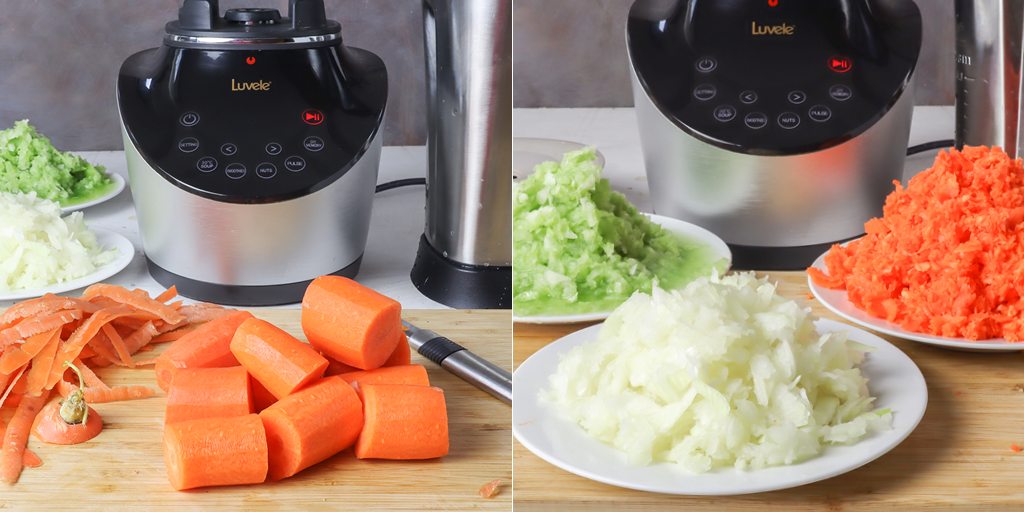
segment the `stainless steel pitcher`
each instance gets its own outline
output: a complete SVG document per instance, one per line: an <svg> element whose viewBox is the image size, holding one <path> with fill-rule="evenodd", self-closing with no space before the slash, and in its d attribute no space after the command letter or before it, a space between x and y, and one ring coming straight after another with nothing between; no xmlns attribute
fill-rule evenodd
<svg viewBox="0 0 1024 512"><path fill-rule="evenodd" d="M955 0L956 30L956 117L955 140L957 149L967 145L1000 146L1011 157L1021 156L1022 136L1020 124L1022 49L1022 35L1024 31L1024 0Z"/></svg>
<svg viewBox="0 0 1024 512"><path fill-rule="evenodd" d="M428 155L426 225L412 273L413 281L421 292L439 302L455 307L490 308L511 308L512 227L511 223L512 145L512 33L511 0L423 0L427 79Z"/></svg>

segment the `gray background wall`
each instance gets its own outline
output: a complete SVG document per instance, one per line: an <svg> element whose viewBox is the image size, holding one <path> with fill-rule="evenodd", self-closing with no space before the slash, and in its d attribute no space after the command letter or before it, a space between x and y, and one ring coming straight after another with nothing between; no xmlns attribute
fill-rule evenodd
<svg viewBox="0 0 1024 512"><path fill-rule="evenodd" d="M122 148L114 91L114 84L120 64L131 54L161 44L164 23L176 18L182 0L0 0L0 129L10 128L16 120L27 118L61 150L109 150ZM345 44L372 51L383 58L389 73L389 104L384 126L384 143L388 145L424 145L426 136L422 17L420 0L325 0L328 18L340 21ZM278 8L287 13L287 0L221 0L221 8L262 6Z"/></svg>
<svg viewBox="0 0 1024 512"><path fill-rule="evenodd" d="M514 107L619 107L632 106L629 64L624 43L624 30L627 14L634 0L514 0L513 20L514 28ZM951 105L954 101L954 27L953 2L949 0L915 0L923 14L923 45L917 73L915 103L921 105Z"/></svg>

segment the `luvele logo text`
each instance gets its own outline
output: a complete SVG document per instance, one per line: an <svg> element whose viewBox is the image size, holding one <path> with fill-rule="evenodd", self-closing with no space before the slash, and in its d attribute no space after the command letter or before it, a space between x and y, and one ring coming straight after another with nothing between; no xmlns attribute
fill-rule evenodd
<svg viewBox="0 0 1024 512"><path fill-rule="evenodd" d="M758 22L752 21L751 23L752 27L751 31L752 35L765 35L786 36L793 35L795 30L795 25L784 23L772 25L758 25Z"/></svg>
<svg viewBox="0 0 1024 512"><path fill-rule="evenodd" d="M236 82L233 78L231 81L231 91L244 91L248 90L255 91L269 91L271 84L270 80L265 82L261 80L257 82Z"/></svg>

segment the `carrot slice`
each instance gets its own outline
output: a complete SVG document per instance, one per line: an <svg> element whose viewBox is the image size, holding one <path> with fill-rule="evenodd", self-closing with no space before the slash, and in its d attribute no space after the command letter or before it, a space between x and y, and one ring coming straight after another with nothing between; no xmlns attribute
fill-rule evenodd
<svg viewBox="0 0 1024 512"><path fill-rule="evenodd" d="M408 339L404 331L400 329L397 331L398 342L395 349L382 366L383 367L407 365L411 363L411 349L408 343Z"/></svg>
<svg viewBox="0 0 1024 512"><path fill-rule="evenodd" d="M88 318L82 325L66 342L55 360L58 370L51 373L47 383L47 388L52 388L60 378L63 371L62 365L66 362L70 362L77 358L83 349L101 329L103 325L117 318L128 316L136 316L149 317L148 313L142 313L123 307L108 309L103 309ZM135 296L131 292L125 292Z"/></svg>
<svg viewBox="0 0 1024 512"><path fill-rule="evenodd" d="M223 418L202 419L167 425L164 430L163 443L164 458L170 484L176 490L213 486L261 483L266 479L268 468L268 450L266 433L258 415L251 414L242 416Z"/></svg>
<svg viewBox="0 0 1024 512"><path fill-rule="evenodd" d="M43 316L63 310L79 309L88 314L94 313L99 307L82 299L66 297L58 297L52 294L47 294L42 297L21 302L14 305L7 309L0 318L0 330L6 329L26 318Z"/></svg>
<svg viewBox="0 0 1024 512"><path fill-rule="evenodd" d="M83 310L64 310L58 312L37 317L28 318L0 332L0 346L6 346L18 340L26 339L33 335L49 331L57 327L60 327L72 321L83 317Z"/></svg>
<svg viewBox="0 0 1024 512"><path fill-rule="evenodd" d="M88 387L83 390L86 401L90 403L103 403L150 397L155 394L155 390L148 387L137 385L129 386L116 386L106 389Z"/></svg>
<svg viewBox="0 0 1024 512"><path fill-rule="evenodd" d="M177 340L195 330L201 327L201 325L197 325L193 326L191 325L186 327L180 328L160 334L152 338L149 342L151 344L155 344L173 341Z"/></svg>
<svg viewBox="0 0 1024 512"><path fill-rule="evenodd" d="M329 362L311 347L277 327L261 319L249 318L239 325L230 344L230 349L240 363L255 379L259 381L277 398L283 398L315 379L321 378Z"/></svg>
<svg viewBox="0 0 1024 512"><path fill-rule="evenodd" d="M420 386L379 384L360 386L364 408L364 426L355 445L355 454L359 459L371 458L404 460L434 458L446 455L449 448L447 416L443 392L440 388Z"/></svg>
<svg viewBox="0 0 1024 512"><path fill-rule="evenodd" d="M88 287L85 291L82 298L87 300L92 297L103 296L138 310L150 313L170 323L176 323L183 319L182 315L170 307L147 296L134 293L122 287L103 283L98 283Z"/></svg>
<svg viewBox="0 0 1024 512"><path fill-rule="evenodd" d="M121 359L121 362L131 368L135 366L130 354L121 337L116 331L110 323L103 325L102 329L111 341Z"/></svg>
<svg viewBox="0 0 1024 512"><path fill-rule="evenodd" d="M161 389L167 390L175 372L182 368L213 367L226 367L240 365L230 349L230 343L239 325L247 319L254 318L252 314L246 311L234 311L229 314L207 323L200 328L177 340L161 354L157 361L155 370L158 384Z"/></svg>
<svg viewBox="0 0 1024 512"><path fill-rule="evenodd" d="M9 374L22 366L38 354L55 336L58 336L62 327L58 326L46 332L42 332L31 336L18 348L8 353L5 353L0 360L0 373Z"/></svg>
<svg viewBox="0 0 1024 512"><path fill-rule="evenodd" d="M18 373L11 379L10 384L7 388L2 397L0 397L0 407L3 407L7 402L8 397L12 392L18 383L21 377L24 373L28 366L27 364L22 367Z"/></svg>
<svg viewBox="0 0 1024 512"><path fill-rule="evenodd" d="M36 438L45 443L63 445L78 444L89 440L97 436L103 428L103 421L101 417L91 406L85 423L68 424L60 415L61 403L56 400L44 406L33 422L31 432Z"/></svg>
<svg viewBox="0 0 1024 512"><path fill-rule="evenodd" d="M35 417L49 397L49 392L44 392L37 397L24 397L18 407L14 417L11 421L4 436L2 455L0 459L0 482L15 483L19 478L25 451L28 441L28 434Z"/></svg>
<svg viewBox="0 0 1024 512"><path fill-rule="evenodd" d="M248 415L254 412L254 403L249 374L243 367L182 369L176 373L171 383L167 398L165 414L165 425L199 419Z"/></svg>
<svg viewBox="0 0 1024 512"><path fill-rule="evenodd" d="M341 377L328 377L280 400L259 414L266 431L269 454L269 477L274 480L286 478L343 450L355 442L363 423L362 406L354 390Z"/></svg>
<svg viewBox="0 0 1024 512"><path fill-rule="evenodd" d="M169 300L177 296L176 286L172 285L171 287L160 294L154 298L155 301L165 303Z"/></svg>
<svg viewBox="0 0 1024 512"><path fill-rule="evenodd" d="M252 389L254 406L255 408L254 412L261 412L278 401L278 398L275 396L264 386L256 379L250 379Z"/></svg>
<svg viewBox="0 0 1024 512"><path fill-rule="evenodd" d="M421 365L404 365L400 366L383 367L373 370L350 372L339 376L348 383L358 382L360 387L370 384L399 384L429 386L428 376L425 368Z"/></svg>
<svg viewBox="0 0 1024 512"><path fill-rule="evenodd" d="M324 377L332 376L355 371L360 371L360 369L345 364L337 361L328 355L322 352L319 353L328 361L328 366L324 373Z"/></svg>
<svg viewBox="0 0 1024 512"><path fill-rule="evenodd" d="M340 362L362 369L373 369L381 366L396 348L398 341L395 331L400 329L401 307L398 302L344 277L330 275L315 278L307 288L302 301L301 325L306 337L313 346Z"/></svg>
<svg viewBox="0 0 1024 512"><path fill-rule="evenodd" d="M33 396L37 395L42 392L47 376L60 343L60 329L55 329L43 349L38 352L34 357L26 381L26 393Z"/></svg>
<svg viewBox="0 0 1024 512"><path fill-rule="evenodd" d="M32 468L40 467L42 465L42 461L36 454L26 447L23 457L23 465ZM5 436L7 427L1 420L0 423L0 440Z"/></svg>

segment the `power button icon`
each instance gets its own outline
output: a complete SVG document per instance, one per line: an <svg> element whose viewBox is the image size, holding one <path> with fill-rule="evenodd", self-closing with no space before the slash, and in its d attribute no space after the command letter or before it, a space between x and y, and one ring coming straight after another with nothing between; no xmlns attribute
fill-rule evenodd
<svg viewBox="0 0 1024 512"><path fill-rule="evenodd" d="M714 58L710 57L704 57L700 59L695 63L696 70L703 73L708 73L714 70L717 66L717 62Z"/></svg>
<svg viewBox="0 0 1024 512"><path fill-rule="evenodd" d="M180 123L184 126L188 127L196 125L199 121L199 115L194 112L185 112L180 118Z"/></svg>

